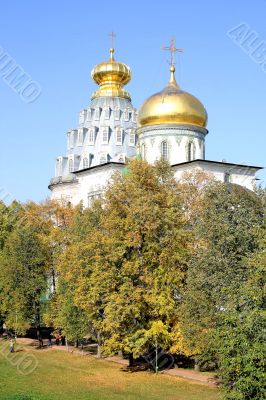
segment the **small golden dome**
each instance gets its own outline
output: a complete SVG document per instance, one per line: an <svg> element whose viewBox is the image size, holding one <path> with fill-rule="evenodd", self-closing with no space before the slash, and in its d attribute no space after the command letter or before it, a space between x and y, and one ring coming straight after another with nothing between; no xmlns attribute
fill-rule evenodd
<svg viewBox="0 0 266 400"><path fill-rule="evenodd" d="M129 67L125 63L115 61L113 56L114 52L114 48L110 48L110 60L99 64L94 67L91 73L93 80L101 87L93 93L92 98L93 99L97 97L104 96L121 97L130 99L129 93L124 90L123 87L125 85L131 80L131 72Z"/></svg>
<svg viewBox="0 0 266 400"><path fill-rule="evenodd" d="M161 91L153 95L146 100L140 109L138 115L138 126L141 127L156 125L171 124L187 124L202 127L206 127L207 121L207 113L201 102L194 96L184 91L182 91L176 82L174 74L176 68L171 64L170 71L170 79L166 87Z"/></svg>

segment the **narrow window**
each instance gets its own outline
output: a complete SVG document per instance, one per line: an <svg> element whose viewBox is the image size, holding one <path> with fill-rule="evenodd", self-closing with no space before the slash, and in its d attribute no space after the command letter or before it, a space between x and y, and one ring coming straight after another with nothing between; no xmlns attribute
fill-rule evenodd
<svg viewBox="0 0 266 400"><path fill-rule="evenodd" d="M193 158L193 153L194 147L192 142L189 142L188 147L188 157L187 155L188 161L192 161L194 157Z"/></svg>
<svg viewBox="0 0 266 400"><path fill-rule="evenodd" d="M229 174L228 172L224 174L224 183L230 183L231 181L231 177L230 172Z"/></svg>
<svg viewBox="0 0 266 400"><path fill-rule="evenodd" d="M127 108L124 112L124 119L125 121L129 121L129 111Z"/></svg>
<svg viewBox="0 0 266 400"><path fill-rule="evenodd" d="M129 145L134 146L135 144L135 134L133 130L130 130L129 135Z"/></svg>
<svg viewBox="0 0 266 400"><path fill-rule="evenodd" d="M104 144L108 144L108 128L104 128L102 131L102 143Z"/></svg>
<svg viewBox="0 0 266 400"><path fill-rule="evenodd" d="M78 134L78 145L81 146L83 145L83 129L79 129Z"/></svg>
<svg viewBox="0 0 266 400"><path fill-rule="evenodd" d="M117 106L114 111L114 116L115 120L119 120L120 118L120 110Z"/></svg>
<svg viewBox="0 0 266 400"><path fill-rule="evenodd" d="M107 155L103 154L102 156L101 154L100 160L100 164L103 164L107 162Z"/></svg>
<svg viewBox="0 0 266 400"><path fill-rule="evenodd" d="M89 164L88 159L86 156L84 159L83 157L83 169L88 168Z"/></svg>
<svg viewBox="0 0 266 400"><path fill-rule="evenodd" d="M87 111L88 110L85 109L81 110L79 118L79 123L82 124L85 122Z"/></svg>
<svg viewBox="0 0 266 400"><path fill-rule="evenodd" d="M99 120L100 118L100 108L96 108L98 109L95 109L95 120Z"/></svg>
<svg viewBox="0 0 266 400"><path fill-rule="evenodd" d="M95 137L94 133L94 129L92 128L90 128L89 131L89 136L88 140L89 144L94 144L94 137Z"/></svg>
<svg viewBox="0 0 266 400"><path fill-rule="evenodd" d="M111 109L107 108L105 110L105 119L109 119L110 115L110 110Z"/></svg>
<svg viewBox="0 0 266 400"><path fill-rule="evenodd" d="M161 144L161 156L162 160L163 160L167 161L169 158L169 152L168 143L165 141L164 140Z"/></svg>
<svg viewBox="0 0 266 400"><path fill-rule="evenodd" d="M70 134L70 148L73 148L74 146L74 139L75 139L74 135L74 131L73 130Z"/></svg>
<svg viewBox="0 0 266 400"><path fill-rule="evenodd" d="M57 160L56 169L56 175L58 176L62 176L62 160L60 159Z"/></svg>
<svg viewBox="0 0 266 400"><path fill-rule="evenodd" d="M122 129L120 128L116 128L116 144L118 145L122 145Z"/></svg>
<svg viewBox="0 0 266 400"><path fill-rule="evenodd" d="M89 122L92 118L92 109L90 108L88 108L87 113L87 120L89 120Z"/></svg>
<svg viewBox="0 0 266 400"><path fill-rule="evenodd" d="M132 122L136 122L136 117L137 115L135 111L132 113Z"/></svg>
<svg viewBox="0 0 266 400"><path fill-rule="evenodd" d="M141 145L141 158L144 160L146 160L146 147L144 143Z"/></svg>
<svg viewBox="0 0 266 400"><path fill-rule="evenodd" d="M69 173L72 173L74 170L74 164L73 159L69 159Z"/></svg>

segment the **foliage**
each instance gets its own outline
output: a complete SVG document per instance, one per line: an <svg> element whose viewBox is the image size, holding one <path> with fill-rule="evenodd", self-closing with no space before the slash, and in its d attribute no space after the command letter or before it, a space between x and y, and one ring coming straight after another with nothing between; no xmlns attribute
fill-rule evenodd
<svg viewBox="0 0 266 400"><path fill-rule="evenodd" d="M74 300L75 304L86 312L88 319L101 336L104 352L111 353L121 350L138 356L144 351L144 347L148 348L152 340L147 333L159 320L165 328L164 332L167 338L178 316L179 293L184 281L190 236L186 230L186 223L176 183L168 165L159 162L154 168L141 160L129 163L128 174L116 175L106 192L103 205L95 203L94 207L79 214L69 233L72 242L62 256L59 267L61 276L75 293ZM169 348L169 341L164 341L165 345Z"/></svg>
<svg viewBox="0 0 266 400"><path fill-rule="evenodd" d="M243 400L254 399L259 400L266 397L265 377L266 341L265 329L266 317L266 300L265 296L266 270L266 232L265 225L260 228L257 235L260 237L260 244L258 249L244 260L249 270L248 278L235 295L234 305L227 309L220 325L217 330L216 337L217 352L219 357L219 373L225 385L225 398Z"/></svg>
<svg viewBox="0 0 266 400"><path fill-rule="evenodd" d="M41 306L40 302L41 296L47 285L45 270L46 262L46 252L44 247L38 237L29 226L24 226L18 225L7 239L0 261L1 265L0 272L0 279L2 288L1 292L2 296L1 308L5 318L5 322L8 327L13 329L17 332L23 333L27 327L32 323L39 326L40 324L40 310Z"/></svg>

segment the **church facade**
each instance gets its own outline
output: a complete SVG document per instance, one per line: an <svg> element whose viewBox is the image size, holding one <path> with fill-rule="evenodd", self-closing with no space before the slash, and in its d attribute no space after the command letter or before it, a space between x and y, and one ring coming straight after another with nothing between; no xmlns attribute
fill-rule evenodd
<svg viewBox="0 0 266 400"><path fill-rule="evenodd" d="M184 172L198 170L203 170L213 175L215 179L241 185L253 191L256 183L256 173L260 167L214 161L205 159L205 139L208 133L207 127L207 113L203 105L197 98L181 89L175 79L175 69L173 61L170 67L170 80L164 89L148 98L138 111L132 105L130 94L124 90L124 86L131 80L131 71L127 65L114 59L114 49L110 48L110 59L95 66L91 74L94 81L99 85L99 89L93 93L89 107L80 111L78 128L67 131L67 153L56 158L55 177L51 179L49 186L53 199L69 202L75 206L81 202L85 207L89 206L94 199L101 197L114 172L123 170L127 161L139 155L145 160L152 164L161 159L168 161L172 167L177 180L181 179Z"/></svg>

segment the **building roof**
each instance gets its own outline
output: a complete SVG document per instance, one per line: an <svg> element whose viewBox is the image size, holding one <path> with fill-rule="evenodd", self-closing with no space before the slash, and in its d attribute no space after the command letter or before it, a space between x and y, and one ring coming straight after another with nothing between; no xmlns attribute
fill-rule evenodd
<svg viewBox="0 0 266 400"><path fill-rule="evenodd" d="M263 169L265 167L255 166L243 164L230 163L222 161L205 160L199 159L194 159L196 160L188 161L172 165L172 167L176 167L186 165L197 164L195 163L205 164L209 163L210 164L216 164L220 165L236 167L245 168L251 168L257 170Z"/></svg>

